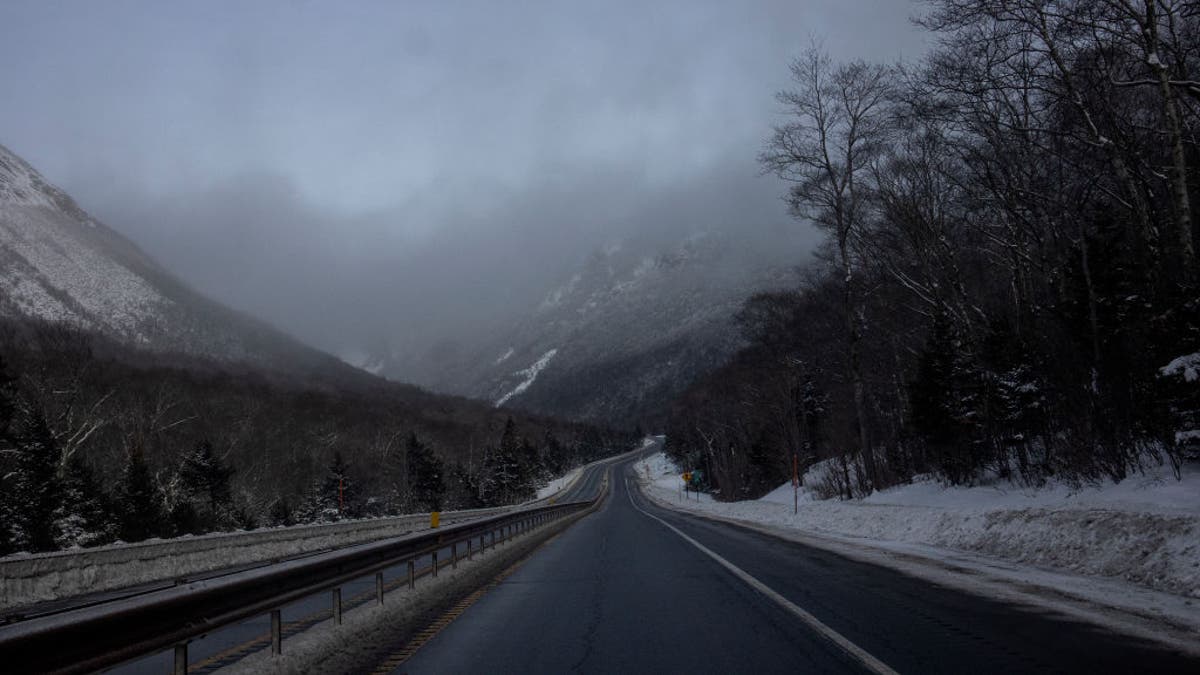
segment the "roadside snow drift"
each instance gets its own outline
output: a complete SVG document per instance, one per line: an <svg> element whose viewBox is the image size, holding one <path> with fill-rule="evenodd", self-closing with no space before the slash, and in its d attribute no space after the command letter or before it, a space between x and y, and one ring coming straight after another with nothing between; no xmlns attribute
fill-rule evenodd
<svg viewBox="0 0 1200 675"><path fill-rule="evenodd" d="M1073 490L1061 485L1034 490L1011 487L951 488L930 480L888 490L857 502L817 501L802 487L798 514L793 514L792 486L786 485L760 500L729 503L715 502L710 497L681 501L679 471L660 453L637 464L637 472L652 497L676 507L793 530L860 538L867 541L918 544L975 553L991 558L1082 574L1117 578L1160 591L1200 599L1200 467L1186 467L1182 480L1176 480L1165 467L1154 473L1129 478L1121 483Z"/></svg>

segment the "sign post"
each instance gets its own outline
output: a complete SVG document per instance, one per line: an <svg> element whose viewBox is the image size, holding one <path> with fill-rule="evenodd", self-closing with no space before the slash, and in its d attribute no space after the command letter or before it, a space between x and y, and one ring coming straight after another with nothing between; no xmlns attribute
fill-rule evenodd
<svg viewBox="0 0 1200 675"><path fill-rule="evenodd" d="M795 452L793 455L793 469L792 482L794 490L794 515L798 514L798 489L799 485L798 472L798 456Z"/></svg>

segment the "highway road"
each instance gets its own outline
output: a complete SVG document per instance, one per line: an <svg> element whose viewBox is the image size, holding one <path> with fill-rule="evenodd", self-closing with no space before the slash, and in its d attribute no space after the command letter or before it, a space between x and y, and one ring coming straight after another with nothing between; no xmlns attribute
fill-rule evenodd
<svg viewBox="0 0 1200 675"><path fill-rule="evenodd" d="M931 584L888 569L853 561L829 552L733 526L678 513L649 504L630 484L628 460L614 467L611 496L600 509L543 546L522 565L393 670L398 673L486 672L490 673L739 672L1064 673L1200 673L1200 661L1038 609L999 602Z"/></svg>
<svg viewBox="0 0 1200 675"><path fill-rule="evenodd" d="M188 643L189 673L211 673L269 646L270 617L264 615L217 629ZM63 599L23 610L24 616L67 615L73 609L116 601L120 598L147 595L174 586L171 580L119 590ZM329 593L320 593L283 606L282 611L284 643L290 638L330 619L332 613ZM608 464L613 460L607 460L585 467L576 480L550 499L555 502L590 500L602 490ZM169 673L175 658L171 651L162 651L119 665L112 673L131 674L154 674ZM363 604L374 603L376 588L371 576L342 585L343 609L349 611ZM384 570L384 581L389 590L407 585L408 565L398 565ZM269 564L238 566L193 576L192 580L216 578ZM430 571L433 558L426 556L416 560L416 571L420 577ZM438 551L439 560L450 560L450 548ZM347 551L355 546L343 546Z"/></svg>
<svg viewBox="0 0 1200 675"><path fill-rule="evenodd" d="M215 672L269 646L269 616L262 615L214 631L189 643L190 673L204 673ZM327 593L304 598L281 608L285 643L290 638L328 620L332 616L331 599ZM592 499L602 489L607 467L612 463L608 460L584 467L578 479L552 498L556 502ZM170 672L174 658L172 652L159 652L124 664L110 671L124 675L156 674ZM341 588L345 611L376 601L374 578L366 577L346 584ZM391 588L405 586L407 577L407 566L403 563L384 570L385 583ZM428 556L417 561L418 575L427 572L432 563ZM233 573L252 566L243 566L215 572L210 576ZM439 560L446 561L450 556L449 547L439 551ZM147 589L151 590L158 585L147 585ZM83 603L74 598L76 606ZM64 602L69 607L73 602Z"/></svg>

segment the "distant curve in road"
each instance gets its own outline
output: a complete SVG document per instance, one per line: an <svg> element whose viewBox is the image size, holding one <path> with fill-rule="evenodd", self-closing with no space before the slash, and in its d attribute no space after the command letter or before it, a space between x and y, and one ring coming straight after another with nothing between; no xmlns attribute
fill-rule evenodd
<svg viewBox="0 0 1200 675"><path fill-rule="evenodd" d="M854 561L830 552L726 524L685 515L653 505L626 484L630 460L613 467L612 495L601 509L551 541L394 671L400 673L487 672L491 673L732 672L870 672L864 664L653 517L667 523L757 581L887 668L903 673L1008 673L1019 672L1156 673L1200 672L1200 660L1042 610L1005 603L934 585L889 569Z"/></svg>

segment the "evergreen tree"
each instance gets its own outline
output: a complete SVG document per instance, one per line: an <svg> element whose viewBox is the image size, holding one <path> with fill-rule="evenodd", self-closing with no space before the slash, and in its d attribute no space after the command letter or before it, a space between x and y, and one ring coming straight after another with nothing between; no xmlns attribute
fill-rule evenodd
<svg viewBox="0 0 1200 675"><path fill-rule="evenodd" d="M436 511L442 508L446 488L443 473L444 469L442 460L434 454L432 450L423 444L413 432L408 439L406 449L408 469L408 493L411 497L413 507L419 511Z"/></svg>
<svg viewBox="0 0 1200 675"><path fill-rule="evenodd" d="M463 465L456 463L451 466L448 473L446 502L452 507L462 509L479 508L485 506L486 502L481 497L481 490L477 478Z"/></svg>
<svg viewBox="0 0 1200 675"><path fill-rule="evenodd" d="M332 512L336 515L336 494L332 502L325 492L324 480L317 478L310 483L307 493L297 506L292 515L295 523L316 523L327 519L330 513L330 504L332 503Z"/></svg>
<svg viewBox="0 0 1200 675"><path fill-rule="evenodd" d="M335 451L334 456L322 485L318 500L320 520L337 520L350 517L357 517L358 513L357 501L358 493L356 485L349 475L349 467L339 451Z"/></svg>
<svg viewBox="0 0 1200 675"><path fill-rule="evenodd" d="M537 447L532 444L527 438L522 437L518 449L518 457L525 491L534 492L539 484L551 477L540 460L540 454Z"/></svg>
<svg viewBox="0 0 1200 675"><path fill-rule="evenodd" d="M15 476L9 476L4 463L0 460L0 556L14 551L15 534L13 530L15 515L12 503L12 498L15 491L12 483ZM10 432L16 405L15 378L9 375L4 358L0 354L0 459L3 453L11 448L11 439Z"/></svg>
<svg viewBox="0 0 1200 675"><path fill-rule="evenodd" d="M186 456L180 469L180 474L185 492L202 500L207 508L209 520L215 525L221 519L221 509L230 505L231 501L230 479L234 472L232 468L225 465L216 455L210 442L203 440Z"/></svg>
<svg viewBox="0 0 1200 675"><path fill-rule="evenodd" d="M9 374L6 361L0 354L0 449L8 446L11 441L11 432L16 410L16 378Z"/></svg>
<svg viewBox="0 0 1200 675"><path fill-rule="evenodd" d="M559 440L548 429L545 433L539 454L539 464L550 477L564 473L568 467L566 452Z"/></svg>
<svg viewBox="0 0 1200 675"><path fill-rule="evenodd" d="M58 474L59 454L56 441L41 410L26 410L16 432L16 460L15 483L10 507L15 516L23 546L31 551L56 551L59 534L58 513L63 497L62 482Z"/></svg>
<svg viewBox="0 0 1200 675"><path fill-rule="evenodd" d="M953 483L966 482L980 466L971 455L972 440L969 426L974 413L972 395L965 383L965 369L960 342L955 336L951 324L944 315L938 315L925 348L918 360L916 376L909 388L911 426L924 442L935 468Z"/></svg>
<svg viewBox="0 0 1200 675"><path fill-rule="evenodd" d="M191 500L184 499L174 503L168 508L167 519L169 526L167 530L171 536L177 537L189 534L200 534L214 530L214 521L210 518L203 518Z"/></svg>
<svg viewBox="0 0 1200 675"><path fill-rule="evenodd" d="M119 486L118 495L119 514L118 519L120 538L127 542L136 542L161 534L163 530L164 516L160 503L159 492L140 448L134 448L129 451Z"/></svg>
<svg viewBox="0 0 1200 675"><path fill-rule="evenodd" d="M282 497L274 499L269 509L268 522L271 526L290 526L295 524L292 510L287 500Z"/></svg>
<svg viewBox="0 0 1200 675"><path fill-rule="evenodd" d="M96 546L111 542L117 534L111 511L112 507L90 468L80 459L74 458L68 462L62 478L63 496L61 505L57 512L60 535L59 543L61 548Z"/></svg>
<svg viewBox="0 0 1200 675"><path fill-rule="evenodd" d="M503 505L516 503L530 496L533 492L531 476L527 475L522 459L522 445L516 431L515 424L510 416L506 422L499 448L490 450L485 457L484 468L484 475L481 479L484 490L484 501L491 505Z"/></svg>

